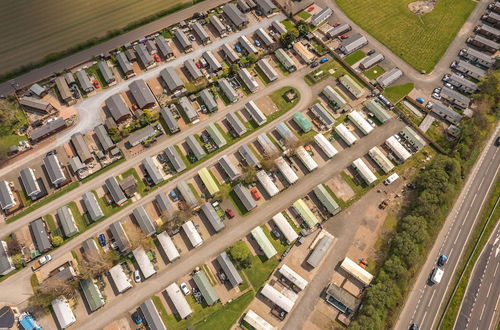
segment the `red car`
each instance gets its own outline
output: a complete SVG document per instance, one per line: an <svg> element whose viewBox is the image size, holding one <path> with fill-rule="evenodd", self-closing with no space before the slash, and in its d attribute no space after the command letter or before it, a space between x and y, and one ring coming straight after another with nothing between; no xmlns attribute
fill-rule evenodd
<svg viewBox="0 0 500 330"><path fill-rule="evenodd" d="M154 57L155 62L160 62L161 60L160 56L157 54L153 54L153 59Z"/></svg>
<svg viewBox="0 0 500 330"><path fill-rule="evenodd" d="M197 68L201 68L201 63L199 62L194 63L196 64Z"/></svg>
<svg viewBox="0 0 500 330"><path fill-rule="evenodd" d="M235 214L231 209L226 209L225 212L228 217L229 218L231 219L232 218L236 215Z"/></svg>
<svg viewBox="0 0 500 330"><path fill-rule="evenodd" d="M342 34L344 35L340 35L339 38L340 39L347 39L348 37L348 35L346 34Z"/></svg>
<svg viewBox="0 0 500 330"><path fill-rule="evenodd" d="M314 10L314 6L309 6L311 7L307 8L307 11L310 12Z"/></svg>
<svg viewBox="0 0 500 330"><path fill-rule="evenodd" d="M252 188L251 191L251 193L254 199L256 200L260 200L261 196L257 189L256 188Z"/></svg>
<svg viewBox="0 0 500 330"><path fill-rule="evenodd" d="M97 89L100 88L100 84L99 84L98 80L94 80L93 82L93 86Z"/></svg>
<svg viewBox="0 0 500 330"><path fill-rule="evenodd" d="M340 23L342 22L336 22L334 25L334 27L336 27L342 24Z"/></svg>

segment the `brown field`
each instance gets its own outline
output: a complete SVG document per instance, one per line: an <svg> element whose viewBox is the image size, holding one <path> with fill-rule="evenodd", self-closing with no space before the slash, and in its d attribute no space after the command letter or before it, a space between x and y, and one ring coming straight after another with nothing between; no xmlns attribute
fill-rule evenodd
<svg viewBox="0 0 500 330"><path fill-rule="evenodd" d="M34 62L39 62L48 54L65 50L96 37L102 37L109 31L122 28L129 24L178 4L190 1L186 0L100 0L73 1L63 0L34 1L30 0L18 0L14 1L0 1L0 39L2 43L0 50L0 74L10 72L19 67Z"/></svg>

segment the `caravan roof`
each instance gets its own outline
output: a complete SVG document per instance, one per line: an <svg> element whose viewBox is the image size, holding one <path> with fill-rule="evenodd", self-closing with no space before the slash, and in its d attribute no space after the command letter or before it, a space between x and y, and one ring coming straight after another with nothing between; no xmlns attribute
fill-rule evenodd
<svg viewBox="0 0 500 330"><path fill-rule="evenodd" d="M285 178L287 182L291 185L298 181L299 178L295 172L285 160L284 158L280 156L275 161L278 168L281 173Z"/></svg>
<svg viewBox="0 0 500 330"><path fill-rule="evenodd" d="M313 251L309 256L306 261L309 265L313 267L317 267L320 264L329 248L333 242L333 237L329 235L324 235L318 242L315 247Z"/></svg>
<svg viewBox="0 0 500 330"><path fill-rule="evenodd" d="M195 248L199 246L203 243L203 241L200 235L196 229L192 221L186 221L182 226L183 229L185 233L190 241L191 245Z"/></svg>
<svg viewBox="0 0 500 330"><path fill-rule="evenodd" d="M396 139L393 135L386 140L386 145L390 148L400 161L405 161L409 158L411 157L411 153L407 151L405 147L398 141Z"/></svg>
<svg viewBox="0 0 500 330"><path fill-rule="evenodd" d="M264 188L269 196L272 197L278 194L279 193L279 189L278 188L274 183L266 172L262 170L261 170L256 173L257 180L259 181L259 182Z"/></svg>
<svg viewBox="0 0 500 330"><path fill-rule="evenodd" d="M357 158L357 159L353 161L352 165L354 168L366 183L368 186L377 180L377 178L370 168L369 168L363 160L359 158Z"/></svg>
<svg viewBox="0 0 500 330"><path fill-rule="evenodd" d="M298 199L297 201L293 203L293 205L296 210L307 225L309 228L313 227L320 222L317 218L307 205L302 199Z"/></svg>
<svg viewBox="0 0 500 330"><path fill-rule="evenodd" d="M55 299L51 302L52 310L53 310L59 325L62 330L68 327L72 324L76 322L76 318L67 301L65 297L63 296Z"/></svg>
<svg viewBox="0 0 500 330"><path fill-rule="evenodd" d="M218 162L219 164L227 175L229 177L230 181L234 181L238 179L241 175L240 171L239 170L233 163L227 155L223 155L219 160Z"/></svg>
<svg viewBox="0 0 500 330"><path fill-rule="evenodd" d="M293 301L289 298L268 284L266 283L262 289L261 294L283 310L288 313L291 311L294 305L294 301Z"/></svg>
<svg viewBox="0 0 500 330"><path fill-rule="evenodd" d="M302 277L285 264L284 264L279 268L279 273L291 282L300 289L304 290L308 284L308 281L307 281Z"/></svg>
<svg viewBox="0 0 500 330"><path fill-rule="evenodd" d="M168 286L165 289L174 306L176 310L178 315L183 319L187 318L193 312L189 304L180 289L178 285L174 282Z"/></svg>
<svg viewBox="0 0 500 330"><path fill-rule="evenodd" d="M202 205L200 209L210 223L215 231L218 232L222 230L225 226L221 220L220 216L219 215L214 208L211 203L207 202L203 204Z"/></svg>
<svg viewBox="0 0 500 330"><path fill-rule="evenodd" d="M356 263L347 257L342 261L340 267L347 272L366 286L370 284L370 283L373 279L373 275L371 274L363 268L361 267Z"/></svg>
<svg viewBox="0 0 500 330"><path fill-rule="evenodd" d="M151 218L149 214L143 206L137 206L133 211L133 215L136 221L146 236L150 236L154 234L156 231L156 227Z"/></svg>
<svg viewBox="0 0 500 330"><path fill-rule="evenodd" d="M318 164L316 162L311 156L305 149L303 146L299 146L296 150L296 154L299 159L300 159L302 163L307 169L310 172L318 168Z"/></svg>
<svg viewBox="0 0 500 330"><path fill-rule="evenodd" d="M170 262L172 262L180 258L180 254L178 250L170 237L165 231L158 234L157 238L165 254Z"/></svg>
<svg viewBox="0 0 500 330"><path fill-rule="evenodd" d="M335 131L348 146L350 146L354 144L357 140L357 139L347 128L344 124L340 124L335 127Z"/></svg>
<svg viewBox="0 0 500 330"><path fill-rule="evenodd" d="M279 213L278 213L272 217L273 221L284 236L288 242L290 244L296 240L299 237L297 233L284 216L281 212Z"/></svg>
<svg viewBox="0 0 500 330"><path fill-rule="evenodd" d="M267 236L265 234L261 227L260 228L259 226L254 228L251 232L252 235L264 253L267 258L269 259L276 255L277 253L276 249L274 247Z"/></svg>
<svg viewBox="0 0 500 330"><path fill-rule="evenodd" d="M237 270L231 261L229 257L225 251L216 257L218 258L216 258L232 286L235 287L242 283L243 281Z"/></svg>
<svg viewBox="0 0 500 330"><path fill-rule="evenodd" d="M130 280L124 272L121 264L117 264L109 270L111 277L116 288L119 293L121 293L127 290L132 287Z"/></svg>
<svg viewBox="0 0 500 330"><path fill-rule="evenodd" d="M337 154L338 152L336 149L324 135L320 133L318 133L318 134L314 136L314 140L316 143L325 154L328 158L331 158Z"/></svg>
<svg viewBox="0 0 500 330"><path fill-rule="evenodd" d="M140 270L142 274L146 279L150 277L156 273L156 271L148 256L143 248L142 247L134 250L133 251L133 255L135 259L139 266Z"/></svg>
<svg viewBox="0 0 500 330"><path fill-rule="evenodd" d="M147 325L150 330L165 330L167 329L164 324L157 310L155 305L151 299L149 299L145 301L140 305L140 309Z"/></svg>
<svg viewBox="0 0 500 330"><path fill-rule="evenodd" d="M372 132L374 128L370 125L366 119L362 116L360 112L354 110L349 113L348 112L348 117L355 125L358 129L362 131L363 134L367 135L371 132Z"/></svg>

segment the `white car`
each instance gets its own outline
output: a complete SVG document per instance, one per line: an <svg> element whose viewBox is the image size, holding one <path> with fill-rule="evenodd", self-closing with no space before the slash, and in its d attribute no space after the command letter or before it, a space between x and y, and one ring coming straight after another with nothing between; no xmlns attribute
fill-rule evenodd
<svg viewBox="0 0 500 330"><path fill-rule="evenodd" d="M437 100L440 100L441 98L441 96L437 93L432 93L431 97L432 95L432 99L433 98Z"/></svg>
<svg viewBox="0 0 500 330"><path fill-rule="evenodd" d="M433 91L434 93L438 93L438 95L441 91L441 89L439 86L437 89L436 87Z"/></svg>
<svg viewBox="0 0 500 330"><path fill-rule="evenodd" d="M139 270L135 270L134 273L134 280L136 283L140 283L142 281L141 277L140 272Z"/></svg>
<svg viewBox="0 0 500 330"><path fill-rule="evenodd" d="M433 105L433 102L429 102L431 101L427 102L426 106L424 106L428 109L432 109Z"/></svg>
<svg viewBox="0 0 500 330"><path fill-rule="evenodd" d="M445 83L444 85L449 88L452 89L455 87L449 83Z"/></svg>
<svg viewBox="0 0 500 330"><path fill-rule="evenodd" d="M184 282L180 284L180 287L182 291L184 294L185 295L189 295L190 293L190 291L185 282Z"/></svg>
<svg viewBox="0 0 500 330"><path fill-rule="evenodd" d="M50 254L48 254L44 256L39 259L40 265L43 265L47 263L52 260L52 258Z"/></svg>

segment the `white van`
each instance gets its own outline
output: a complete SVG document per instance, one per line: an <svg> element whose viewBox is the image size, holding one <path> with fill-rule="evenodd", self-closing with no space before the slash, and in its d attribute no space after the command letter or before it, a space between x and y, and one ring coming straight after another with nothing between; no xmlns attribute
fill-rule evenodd
<svg viewBox="0 0 500 330"><path fill-rule="evenodd" d="M444 272L443 270L439 268L435 268L432 273L431 277L431 281L435 284L439 284L443 276Z"/></svg>
<svg viewBox="0 0 500 330"><path fill-rule="evenodd" d="M393 174L389 176L385 181L384 179L384 184L387 185L391 184L392 183L398 179L399 177L400 176L396 173L393 173Z"/></svg>

